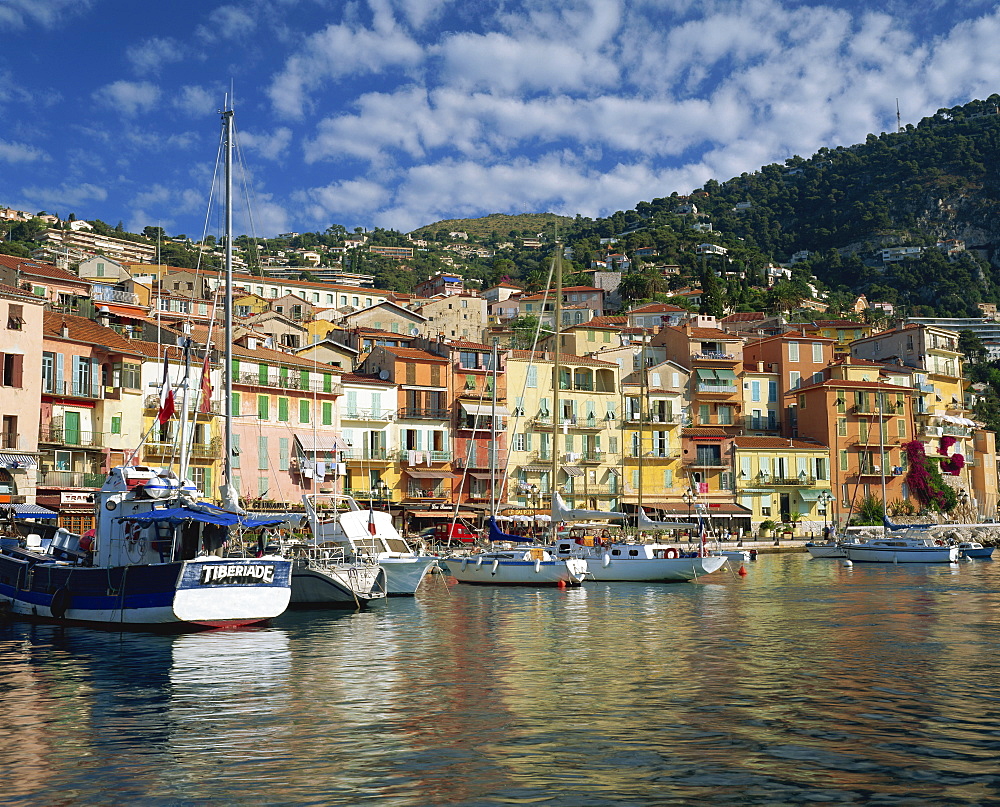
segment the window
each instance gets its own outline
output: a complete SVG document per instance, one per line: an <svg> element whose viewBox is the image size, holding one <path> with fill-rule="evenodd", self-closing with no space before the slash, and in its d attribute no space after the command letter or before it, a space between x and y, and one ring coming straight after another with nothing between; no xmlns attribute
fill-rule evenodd
<svg viewBox="0 0 1000 807"><path fill-rule="evenodd" d="M823 363L823 347L822 343L812 343L812 359L813 363Z"/></svg>
<svg viewBox="0 0 1000 807"><path fill-rule="evenodd" d="M51 393L55 391L55 354L51 352L42 352L42 370L43 392Z"/></svg>
<svg viewBox="0 0 1000 807"><path fill-rule="evenodd" d="M237 432L232 435L232 441L231 446L232 450L231 463L231 467L235 469L240 468L240 436Z"/></svg>
<svg viewBox="0 0 1000 807"><path fill-rule="evenodd" d="M299 422L305 424L310 423L310 404L308 400L303 399L299 401Z"/></svg>
<svg viewBox="0 0 1000 807"><path fill-rule="evenodd" d="M268 460L269 456L268 449L268 436L258 436L258 470L268 470Z"/></svg>
<svg viewBox="0 0 1000 807"><path fill-rule="evenodd" d="M751 381L751 398L752 402L760 402L761 398L761 385L760 381Z"/></svg>
<svg viewBox="0 0 1000 807"><path fill-rule="evenodd" d="M322 402L322 425L332 425L333 419L333 407L332 402Z"/></svg>
<svg viewBox="0 0 1000 807"><path fill-rule="evenodd" d="M268 420L270 416L270 408L269 397L266 395L257 395L257 415L259 420Z"/></svg>
<svg viewBox="0 0 1000 807"><path fill-rule="evenodd" d="M800 385L801 380L801 376L800 372L796 371L791 371L789 374L790 389L797 389Z"/></svg>
<svg viewBox="0 0 1000 807"><path fill-rule="evenodd" d="M799 362L799 343L795 342L789 342L788 347L788 358L790 362Z"/></svg>
<svg viewBox="0 0 1000 807"><path fill-rule="evenodd" d="M848 471L848 452L845 450L840 450L840 471Z"/></svg>
<svg viewBox="0 0 1000 807"><path fill-rule="evenodd" d="M23 305L17 304L10 304L8 307L8 317L7 328L13 330L21 330L24 324L23 311Z"/></svg>
<svg viewBox="0 0 1000 807"><path fill-rule="evenodd" d="M282 422L287 422L289 419L289 399L286 397L278 397L278 420Z"/></svg>
<svg viewBox="0 0 1000 807"><path fill-rule="evenodd" d="M111 434L122 434L122 415L116 415L111 417Z"/></svg>
<svg viewBox="0 0 1000 807"><path fill-rule="evenodd" d="M532 364L527 368L527 375L526 386L530 388L537 388L537 366Z"/></svg>
<svg viewBox="0 0 1000 807"><path fill-rule="evenodd" d="M847 422L846 418L838 418L837 421L838 436L843 437L847 437Z"/></svg>
<svg viewBox="0 0 1000 807"><path fill-rule="evenodd" d="M286 437L279 437L279 448L278 469L284 471L289 470L290 448L290 440Z"/></svg>
<svg viewBox="0 0 1000 807"><path fill-rule="evenodd" d="M236 417L240 416L242 412L241 407L241 394L237 392L234 392L231 397L231 412L232 416Z"/></svg>
<svg viewBox="0 0 1000 807"><path fill-rule="evenodd" d="M19 354L0 353L0 359L2 359L2 365L0 365L0 386L13 387L22 387L22 382L23 356Z"/></svg>

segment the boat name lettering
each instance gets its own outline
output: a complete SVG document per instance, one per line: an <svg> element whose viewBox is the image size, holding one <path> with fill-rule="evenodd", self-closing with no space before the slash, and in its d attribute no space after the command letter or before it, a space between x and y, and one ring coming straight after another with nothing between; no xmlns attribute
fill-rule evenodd
<svg viewBox="0 0 1000 807"><path fill-rule="evenodd" d="M267 583L273 583L275 568L273 564L220 564L218 565L207 565L202 568L201 584L232 584L262 582Z"/></svg>

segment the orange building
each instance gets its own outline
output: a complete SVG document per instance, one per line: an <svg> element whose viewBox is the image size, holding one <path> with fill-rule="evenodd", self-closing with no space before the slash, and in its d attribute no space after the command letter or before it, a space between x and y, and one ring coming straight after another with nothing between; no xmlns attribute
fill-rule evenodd
<svg viewBox="0 0 1000 807"><path fill-rule="evenodd" d="M903 477L905 461L902 445L915 437L912 407L913 389L881 382L836 378L812 383L793 391L788 397L795 402L793 427L799 437L808 438L831 447L831 486L835 494L834 517L843 522L852 506L856 508L863 497L870 496L881 499L884 482L887 503L907 498Z"/></svg>

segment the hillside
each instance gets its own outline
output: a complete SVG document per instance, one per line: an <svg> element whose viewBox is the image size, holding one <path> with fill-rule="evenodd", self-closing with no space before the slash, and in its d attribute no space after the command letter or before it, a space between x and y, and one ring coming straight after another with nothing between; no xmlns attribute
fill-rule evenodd
<svg viewBox="0 0 1000 807"><path fill-rule="evenodd" d="M557 225L562 231L572 224L574 219L549 213L511 215L496 213L479 218L442 220L422 227L412 232L413 237L435 240L448 240L440 237L440 233L457 232L465 232L473 239L484 240L494 237L499 241L517 237L531 237L544 232L552 232Z"/></svg>

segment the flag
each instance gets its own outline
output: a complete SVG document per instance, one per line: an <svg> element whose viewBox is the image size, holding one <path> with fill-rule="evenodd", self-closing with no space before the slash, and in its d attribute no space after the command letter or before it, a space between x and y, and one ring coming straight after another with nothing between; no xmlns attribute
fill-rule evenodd
<svg viewBox="0 0 1000 807"><path fill-rule="evenodd" d="M157 418L161 426L166 424L175 411L173 390L170 383L169 376L169 365L167 359L166 350L164 353L164 366L163 379L160 394L160 409Z"/></svg>
<svg viewBox="0 0 1000 807"><path fill-rule="evenodd" d="M373 509L370 503L368 525L368 529L371 535L376 535L376 526L374 520L374 516Z"/></svg>
<svg viewBox="0 0 1000 807"><path fill-rule="evenodd" d="M211 409L211 402L213 391L210 378L209 351L206 347L202 370L200 386L202 398L199 407L199 412L204 413L209 413Z"/></svg>

